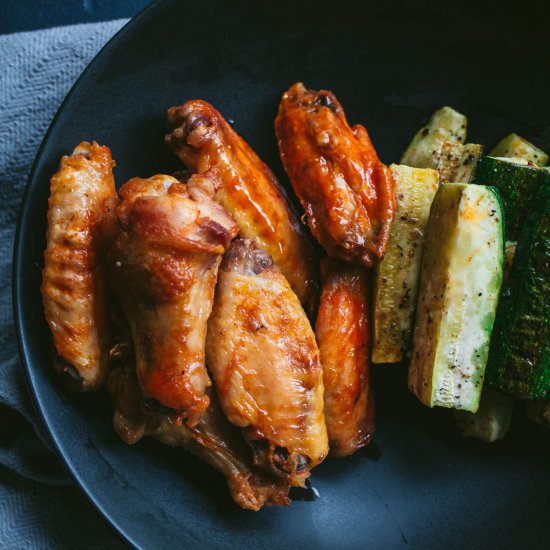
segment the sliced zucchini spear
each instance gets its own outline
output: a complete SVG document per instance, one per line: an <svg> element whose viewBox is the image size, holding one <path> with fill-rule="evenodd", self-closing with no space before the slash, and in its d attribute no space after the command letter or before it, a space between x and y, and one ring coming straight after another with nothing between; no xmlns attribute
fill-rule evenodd
<svg viewBox="0 0 550 550"><path fill-rule="evenodd" d="M504 438L509 429L513 414L515 404L515 400L509 396L493 390L484 387L481 397L480 405L478 410L475 414L467 411L455 411L454 414L457 425L462 436L476 438L491 443Z"/></svg>
<svg viewBox="0 0 550 550"><path fill-rule="evenodd" d="M515 157L522 158L529 162L533 163L539 166L543 166L547 164L549 156L546 153L524 138L514 133L512 133L500 141L490 153L490 156L495 157Z"/></svg>
<svg viewBox="0 0 550 550"><path fill-rule="evenodd" d="M438 176L436 170L415 168L392 164L390 168L395 180L394 192L396 200L396 208L386 255L377 267L374 288L374 342L372 356L372 361L376 363L392 363L401 361L409 343L414 310L417 298L424 233L432 202L439 185Z"/></svg>
<svg viewBox="0 0 550 550"><path fill-rule="evenodd" d="M422 168L430 168L434 169L438 168L442 147L445 142L458 143L464 143L466 138L467 117L447 106L436 111L430 119L427 125L419 130L407 148L401 159L401 164L413 167Z"/></svg>
<svg viewBox="0 0 550 550"><path fill-rule="evenodd" d="M539 189L531 206L531 211L524 224L518 242L511 270L500 300L487 370L487 385L522 399L550 399L550 184L545 184Z"/></svg>
<svg viewBox="0 0 550 550"><path fill-rule="evenodd" d="M493 322L502 278L504 241L501 203L498 191L493 188L468 184L451 183L440 186L431 208L425 241L409 375L409 387L425 405L449 407L474 412L478 409Z"/></svg>
<svg viewBox="0 0 550 550"><path fill-rule="evenodd" d="M519 232L526 217L538 188L550 179L549 173L545 170L532 166L521 165L514 159L485 156L479 159L470 182L485 185L491 185L497 187L504 203L506 216L506 239L513 241L517 240Z"/></svg>
<svg viewBox="0 0 550 550"><path fill-rule="evenodd" d="M476 144L466 144L454 142L445 142L442 147L437 169L440 175L440 179L441 183L456 182L469 182L478 160L482 156L483 146Z"/></svg>

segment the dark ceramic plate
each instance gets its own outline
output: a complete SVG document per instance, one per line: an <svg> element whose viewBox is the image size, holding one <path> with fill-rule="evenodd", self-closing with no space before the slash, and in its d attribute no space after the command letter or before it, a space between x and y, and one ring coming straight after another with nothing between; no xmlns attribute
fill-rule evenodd
<svg viewBox="0 0 550 550"><path fill-rule="evenodd" d="M315 502L296 501L289 508L267 508L258 513L245 512L231 502L223 477L187 454L146 440L130 448L117 439L111 427L110 405L106 395L70 395L60 387L50 368L50 343L39 294L49 180L61 156L85 138L109 145L117 162L116 177L119 184L134 175L146 176L180 167L163 145L166 108L192 98L204 98L214 104L286 183L277 152L272 126L280 95L291 83L302 79L309 87L333 89L344 106L350 122L364 122L384 162L397 161L410 138L432 111L446 103L469 115L469 140L492 146L503 135L516 130L548 150L550 146L548 101L549 75L543 54L547 51L545 20L516 14L513 21L440 3L419 2L411 12L393 2L272 2L267 5L224 1L182 2L168 0L155 3L118 33L89 66L64 103L45 138L32 171L20 217L15 260L15 307L21 351L31 391L42 419L58 453L72 477L113 526L131 543L142 548L194 547L331 548L377 547L462 548L544 547L550 539L550 449L548 433L518 417L507 440L491 446L458 437L449 411L425 409L407 392L403 367L381 366L375 373L378 407L377 445L381 450L379 461L360 453L346 460L328 461L314 471L312 482L321 495Z"/></svg>

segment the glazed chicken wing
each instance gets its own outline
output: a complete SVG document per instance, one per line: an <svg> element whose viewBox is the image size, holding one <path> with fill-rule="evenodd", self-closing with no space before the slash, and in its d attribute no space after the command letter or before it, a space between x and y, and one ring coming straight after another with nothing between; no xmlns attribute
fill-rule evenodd
<svg viewBox="0 0 550 550"><path fill-rule="evenodd" d="M61 159L59 170L51 179L48 213L47 244L41 291L46 318L52 332L54 344L58 354L55 366L74 390L89 391L96 389L104 380L107 372L110 331L105 293L104 271L98 259L100 227L105 217L110 215L117 199L112 170L114 163L109 149L96 143L81 142L74 150L72 154Z"/></svg>
<svg viewBox="0 0 550 550"><path fill-rule="evenodd" d="M211 384L204 362L206 325L212 306L218 268L225 248L237 234L238 228L233 220L218 203L212 200L216 185L215 175L193 176L186 185L180 183L173 177L160 175L147 179L133 178L120 189L123 200L116 210L118 224L113 230L112 243L107 257L111 285L130 327L136 355L137 373L145 398L156 400L163 406L180 412L193 427L210 403L205 389Z"/></svg>
<svg viewBox="0 0 550 550"><path fill-rule="evenodd" d="M364 268L333 259L325 258L322 263L322 292L315 330L323 367L325 416L329 440L330 452L332 456L348 456L369 443L374 432L374 403L369 384L369 316L367 304L367 275Z"/></svg>
<svg viewBox="0 0 550 550"><path fill-rule="evenodd" d="M250 454L237 430L227 422L220 410L215 394L210 395L211 402L208 409L194 428L176 421L170 415L150 409L142 399L140 388L135 375L135 371L129 364L112 370L108 380L108 386L116 408L113 420L114 429L127 444L134 444L144 436L152 436L164 444L172 446L182 447L191 452L225 475L232 496L236 503L245 509L258 510L265 504L286 505L290 502L288 498L289 484L283 480L260 471L252 465Z"/></svg>
<svg viewBox="0 0 550 550"><path fill-rule="evenodd" d="M332 92L307 90L301 83L296 83L283 95L275 125L282 160L293 187L305 210L308 223L314 235L330 256L350 261L368 267L377 259L381 259L385 253L394 212L393 179L390 170L380 162L365 128L359 124L350 128L341 105Z"/></svg>
<svg viewBox="0 0 550 550"><path fill-rule="evenodd" d="M243 434L253 451L255 463L266 470L288 479L292 485L301 486L310 474L310 470L324 459L328 451L327 433L323 413L323 392L322 369L314 335L304 311L285 278L274 264L271 256L259 248L250 240L236 240L227 251L220 269L218 286L207 335L207 362L213 377L222 409L230 422L243 429Z"/></svg>
<svg viewBox="0 0 550 550"><path fill-rule="evenodd" d="M305 307L310 312L317 293L315 252L301 225L290 207L288 200L271 170L263 163L245 141L235 132L218 111L205 101L195 100L178 107L172 107L168 112L168 118L174 129L166 138L166 142L191 171L202 173L214 166L220 171L222 183L216 194L216 198L238 222L241 237L254 240L272 256Z"/></svg>

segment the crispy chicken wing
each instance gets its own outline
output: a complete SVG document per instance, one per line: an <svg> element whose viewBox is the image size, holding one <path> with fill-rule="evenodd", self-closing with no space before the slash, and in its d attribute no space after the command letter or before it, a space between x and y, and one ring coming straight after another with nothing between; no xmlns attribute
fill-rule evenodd
<svg viewBox="0 0 550 550"><path fill-rule="evenodd" d="M308 223L314 235L330 256L336 257L369 267L377 259L381 259L385 253L394 212L393 179L390 170L380 162L365 128L359 124L350 129L341 105L331 92L306 90L302 83L296 83L283 95L275 125L282 160L293 187L305 210Z"/></svg>
<svg viewBox="0 0 550 550"><path fill-rule="evenodd" d="M210 403L205 389L211 384L204 362L206 325L212 306L218 268L225 248L237 234L238 228L233 220L218 203L212 200L216 185L215 174L192 177L186 185L169 176L160 175L147 179L133 178L120 189L123 200L116 210L118 225L113 228L112 243L108 255L108 265L111 284L130 327L136 353L137 375L146 398L156 400L162 405L180 412L193 427Z"/></svg>
<svg viewBox="0 0 550 550"><path fill-rule="evenodd" d="M191 171L202 173L212 167L217 167L221 175L222 183L216 194L216 198L238 222L241 237L254 240L272 256L305 307L310 312L317 295L315 252L302 226L291 209L287 198L271 170L263 163L249 146L211 105L203 101L195 100L178 107L172 107L168 112L168 118L174 129L166 138L166 142Z"/></svg>
<svg viewBox="0 0 550 550"><path fill-rule="evenodd" d="M322 263L322 294L315 329L323 368L325 416L331 456L348 456L369 443L374 432L374 403L369 384L369 313L367 305L367 275L364 268L333 259L325 258Z"/></svg>
<svg viewBox="0 0 550 550"><path fill-rule="evenodd" d="M304 311L284 276L274 264L270 255L250 240L236 240L226 253L220 271L213 311L209 321L207 337L207 362L214 379L221 406L229 421L242 429L245 438L252 448L256 464L277 475L285 477L292 485L301 486L310 474L310 470L324 459L328 451L327 433L323 413L323 392L322 369L314 335Z"/></svg>
<svg viewBox="0 0 550 550"><path fill-rule="evenodd" d="M208 409L194 428L179 422L169 415L160 411L151 410L143 400L133 367L127 364L113 370L108 379L108 386L116 408L113 420L114 429L127 444L134 444L144 436L152 436L164 444L177 447L182 447L191 452L225 475L232 496L236 503L245 509L258 510L265 504L286 505L290 502L288 498L289 484L283 480L260 471L253 466L249 452L236 429L228 423L221 412L214 393L210 395L211 402Z"/></svg>
<svg viewBox="0 0 550 550"><path fill-rule="evenodd" d="M59 357L54 363L56 370L60 371L73 389L88 391L96 389L104 380L107 372L110 331L109 318L105 297L104 271L98 259L100 226L105 217L110 215L117 199L112 170L114 163L109 149L96 143L81 142L70 156L62 157L59 170L51 179L48 217L47 246L44 257L45 263L41 289L46 319L52 331L54 344Z"/></svg>

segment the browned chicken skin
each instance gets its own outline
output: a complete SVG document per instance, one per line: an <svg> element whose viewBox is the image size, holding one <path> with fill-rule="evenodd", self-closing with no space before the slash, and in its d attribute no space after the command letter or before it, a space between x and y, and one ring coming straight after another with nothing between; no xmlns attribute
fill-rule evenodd
<svg viewBox="0 0 550 550"><path fill-rule="evenodd" d="M281 158L292 185L305 210L308 223L314 235L330 256L336 257L369 267L377 259L381 259L385 253L394 212L393 179L390 170L380 162L365 128L359 124L350 128L342 107L332 92L307 90L301 83L296 83L283 95L275 125Z"/></svg>
<svg viewBox="0 0 550 550"><path fill-rule="evenodd" d="M289 504L288 494L290 486L285 480L268 475L254 467L251 461L250 453L236 429L229 424L221 412L215 394L210 395L211 404L194 428L179 422L167 414L150 410L143 401L134 368L127 364L112 371L108 379L108 386L115 405L113 423L115 430L126 443L133 444L145 436L152 436L164 444L177 447L182 447L191 452L225 475L233 500L243 508L258 511L264 504L285 505Z"/></svg>
<svg viewBox="0 0 550 550"><path fill-rule="evenodd" d="M211 310L218 268L225 248L237 234L238 228L233 220L220 205L211 199L215 191L216 177L211 172L210 176L193 176L185 186L170 176L159 175L148 179L133 178L120 189L123 200L116 210L118 222L112 229L111 245L108 254L108 266L111 284L130 327L136 355L136 370L145 398L156 400L163 406L179 411L192 427L208 407L209 401L206 389L211 383L204 363L204 351L207 320Z"/></svg>
<svg viewBox="0 0 550 550"><path fill-rule="evenodd" d="M166 142L191 171L202 173L215 166L219 171L222 183L216 194L216 198L235 219L239 227L241 237L255 240L259 246L270 254L285 276L306 309L311 312L317 293L315 252L301 225L290 207L288 200L271 170L263 163L245 141L235 132L218 111L205 101L195 100L169 109L168 118L174 129L166 138Z"/></svg>
<svg viewBox="0 0 550 550"><path fill-rule="evenodd" d="M44 257L45 263L41 288L45 315L52 332L54 344L59 357L54 363L55 368L62 373L73 389L88 391L97 389L104 380L107 372L110 333L105 292L104 272L98 259L100 227L105 217L110 215L117 198L112 171L114 165L109 148L94 143L81 142L70 156L62 156L59 170L51 179L51 192L48 204L48 221L47 246Z"/></svg>
<svg viewBox="0 0 550 550"><path fill-rule="evenodd" d="M310 474L310 470L324 459L328 451L327 433L323 413L323 392L322 369L314 335L304 311L284 276L274 264L271 256L259 248L250 240L236 240L226 253L220 271L213 311L209 321L207 337L207 362L214 379L221 406L229 421L242 429L245 438L252 448L256 465L285 478L293 485L300 486Z"/></svg>
<svg viewBox="0 0 550 550"><path fill-rule="evenodd" d="M325 416L331 456L347 456L369 443L374 432L374 403L369 385L369 315L367 300L367 274L364 268L336 260L325 258L322 263L322 291L318 315L315 328L323 368Z"/></svg>

